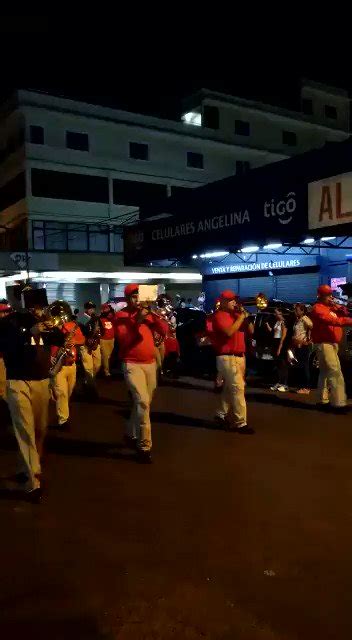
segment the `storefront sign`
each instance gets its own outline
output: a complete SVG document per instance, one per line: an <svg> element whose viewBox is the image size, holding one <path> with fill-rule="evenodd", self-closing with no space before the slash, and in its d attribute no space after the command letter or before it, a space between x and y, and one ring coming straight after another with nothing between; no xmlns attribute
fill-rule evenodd
<svg viewBox="0 0 352 640"><path fill-rule="evenodd" d="M314 182L309 184L308 191L308 206L309 228L315 229L339 225L352 222L352 172L350 172Z"/></svg>
<svg viewBox="0 0 352 640"><path fill-rule="evenodd" d="M215 200L211 198L199 201L192 216L185 214L180 217L169 217L131 227L124 227L125 264L133 264L139 261L155 259L172 259L190 256L197 251L224 248L238 248L245 242L262 242L287 239L307 228L306 217L307 189L305 185L285 187L281 184L281 190L266 183L256 183L255 188L249 188L248 184L242 189Z"/></svg>
<svg viewBox="0 0 352 640"><path fill-rule="evenodd" d="M214 262L205 264L201 270L204 275L210 275L236 273L240 274L261 271L271 271L283 269L288 269L305 268L310 266L314 266L318 263L316 257L305 256L293 258L288 258L285 256L275 256L275 258L269 260L267 259L260 261L252 261L244 262L239 260L220 264L214 264Z"/></svg>
<svg viewBox="0 0 352 640"><path fill-rule="evenodd" d="M210 270L211 274L235 273L239 273L255 271L262 271L280 269L292 268L296 268L301 266L300 259L280 260L279 259L274 261L269 261L250 263L242 263L223 266L212 266Z"/></svg>

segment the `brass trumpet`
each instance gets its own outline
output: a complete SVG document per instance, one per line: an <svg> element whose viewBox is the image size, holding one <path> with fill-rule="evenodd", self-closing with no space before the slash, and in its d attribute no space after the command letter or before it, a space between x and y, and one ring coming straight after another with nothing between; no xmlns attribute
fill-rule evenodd
<svg viewBox="0 0 352 640"><path fill-rule="evenodd" d="M256 306L258 310L263 311L268 307L269 301L267 297L264 293L260 292L254 297L242 299L235 310L241 311L244 310L246 311L245 307L252 306Z"/></svg>

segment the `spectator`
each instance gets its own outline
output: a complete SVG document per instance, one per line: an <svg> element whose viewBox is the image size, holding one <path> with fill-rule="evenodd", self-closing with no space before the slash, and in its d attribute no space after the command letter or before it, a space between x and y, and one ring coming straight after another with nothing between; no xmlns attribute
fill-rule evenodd
<svg viewBox="0 0 352 640"><path fill-rule="evenodd" d="M267 328L273 335L272 346L272 354L275 360L278 378L278 383L270 388L274 391L285 392L289 390L287 384L288 378L287 347L286 347L285 342L287 335L287 329L281 309L275 308L274 313L276 321L273 328L269 323L265 323Z"/></svg>
<svg viewBox="0 0 352 640"><path fill-rule="evenodd" d="M297 360L300 371L300 379L302 382L302 386L298 388L297 393L302 394L310 394L310 375L309 362L311 350L311 332L313 325L312 320L307 315L307 311L305 305L299 303L294 306L294 309L296 320L293 329L293 333L292 344L295 356Z"/></svg>

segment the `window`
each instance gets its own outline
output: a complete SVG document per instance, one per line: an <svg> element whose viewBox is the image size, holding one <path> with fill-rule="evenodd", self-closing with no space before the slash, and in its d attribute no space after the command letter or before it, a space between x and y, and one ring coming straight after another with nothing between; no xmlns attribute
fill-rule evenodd
<svg viewBox="0 0 352 640"><path fill-rule="evenodd" d="M39 222L32 222L32 227L33 249L38 250L44 250L45 248L44 231L44 222L41 222L37 221Z"/></svg>
<svg viewBox="0 0 352 640"><path fill-rule="evenodd" d="M335 106L327 105L325 105L325 114L326 118L333 119L337 119L337 110Z"/></svg>
<svg viewBox="0 0 352 640"><path fill-rule="evenodd" d="M284 145L291 146L296 146L297 144L297 137L296 133L288 131L283 131L282 134L282 141Z"/></svg>
<svg viewBox="0 0 352 640"><path fill-rule="evenodd" d="M302 99L302 112L307 115L312 115L313 113L313 103L311 99Z"/></svg>
<svg viewBox="0 0 352 640"><path fill-rule="evenodd" d="M129 154L130 158L140 160L148 161L149 159L149 148L148 144L132 142L130 142L129 145Z"/></svg>
<svg viewBox="0 0 352 640"><path fill-rule="evenodd" d="M39 169L31 169L32 195L38 197L73 200L86 202L105 203L109 203L109 196L108 179L104 177L84 174L80 174Z"/></svg>
<svg viewBox="0 0 352 640"><path fill-rule="evenodd" d="M250 162L248 161L236 161L236 175L245 175L250 169Z"/></svg>
<svg viewBox="0 0 352 640"><path fill-rule="evenodd" d="M83 224L68 224L68 230L67 234L68 242L68 247L67 247L69 251L88 251L88 244L87 225Z"/></svg>
<svg viewBox="0 0 352 640"><path fill-rule="evenodd" d="M218 107L206 105L203 106L203 112L202 125L207 128L214 129L214 130L219 129L219 111Z"/></svg>
<svg viewBox="0 0 352 640"><path fill-rule="evenodd" d="M24 198L26 194L25 177L25 173L20 173L14 178L5 183L0 189L0 211L1 211L18 202Z"/></svg>
<svg viewBox="0 0 352 640"><path fill-rule="evenodd" d="M30 125L30 142L33 144L43 145L44 143L44 129L42 126L36 125Z"/></svg>
<svg viewBox="0 0 352 640"><path fill-rule="evenodd" d="M68 131L66 131L66 147L70 149L82 151L89 151L89 141L88 134Z"/></svg>
<svg viewBox="0 0 352 640"><path fill-rule="evenodd" d="M45 249L53 251L63 251L67 250L67 240L66 227L65 223L55 222L45 222L45 236L44 240L45 244Z"/></svg>
<svg viewBox="0 0 352 640"><path fill-rule="evenodd" d="M88 225L89 251L96 252L109 252L109 229L107 226L99 225Z"/></svg>
<svg viewBox="0 0 352 640"><path fill-rule="evenodd" d="M250 134L250 126L249 122L244 121L240 120L235 120L235 133L236 135L249 136Z"/></svg>
<svg viewBox="0 0 352 640"><path fill-rule="evenodd" d="M195 152L187 152L187 166L190 167L199 169L203 169L204 168L203 163L203 154Z"/></svg>
<svg viewBox="0 0 352 640"><path fill-rule="evenodd" d="M113 179L113 202L116 204L132 206L141 206L150 203L152 203L167 196L167 185L118 179Z"/></svg>

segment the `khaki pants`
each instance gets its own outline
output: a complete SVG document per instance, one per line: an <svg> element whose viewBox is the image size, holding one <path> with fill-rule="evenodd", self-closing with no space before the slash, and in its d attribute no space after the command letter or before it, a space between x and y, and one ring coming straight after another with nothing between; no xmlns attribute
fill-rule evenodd
<svg viewBox="0 0 352 640"><path fill-rule="evenodd" d="M74 389L76 382L76 365L73 364L69 366L63 366L55 378L52 386L56 405L56 412L59 426L63 424L69 419L69 401Z"/></svg>
<svg viewBox="0 0 352 640"><path fill-rule="evenodd" d="M123 363L123 370L126 382L132 396L133 404L130 420L128 426L127 432L130 437L137 438L139 448L144 451L150 451L152 444L150 413L150 407L157 382L156 379L156 362L149 364L127 363Z"/></svg>
<svg viewBox="0 0 352 640"><path fill-rule="evenodd" d="M114 347L114 339L101 339L100 345L101 351L102 366L105 376L110 376L110 360Z"/></svg>
<svg viewBox="0 0 352 640"><path fill-rule="evenodd" d="M2 357L0 357L0 397L4 400L6 400L6 369L4 361Z"/></svg>
<svg viewBox="0 0 352 640"><path fill-rule="evenodd" d="M15 434L19 447L21 457L22 469L29 477L28 489L34 489L40 486L40 482L39 478L41 471L41 465L40 460L43 449L44 440L46 433L48 421L49 391L49 379L39 381L29 381L9 380L7 383L7 399Z"/></svg>
<svg viewBox="0 0 352 640"><path fill-rule="evenodd" d="M101 349L99 344L97 349L89 353L86 346L82 346L80 350L81 353L82 363L85 373L85 378L86 384L90 387L95 387L95 378L101 367Z"/></svg>
<svg viewBox="0 0 352 640"><path fill-rule="evenodd" d="M325 403L329 402L329 394L331 405L335 407L343 407L347 403L344 378L342 372L338 352L338 345L330 343L321 343L316 345L320 371L318 385L318 398L319 402Z"/></svg>
<svg viewBox="0 0 352 640"><path fill-rule="evenodd" d="M224 382L220 402L220 406L217 412L217 415L224 418L230 413L236 427L241 427L247 424L247 412L245 396L245 357L241 357L224 355L225 356L217 356L217 368L218 374L222 377Z"/></svg>
<svg viewBox="0 0 352 640"><path fill-rule="evenodd" d="M155 346L155 355L157 368L158 370L162 370L165 357L165 345L163 341L159 346Z"/></svg>

